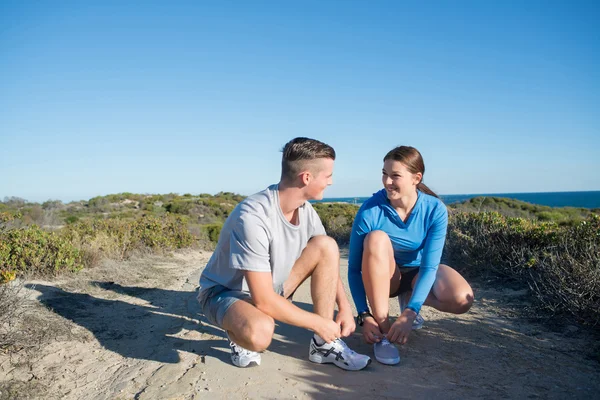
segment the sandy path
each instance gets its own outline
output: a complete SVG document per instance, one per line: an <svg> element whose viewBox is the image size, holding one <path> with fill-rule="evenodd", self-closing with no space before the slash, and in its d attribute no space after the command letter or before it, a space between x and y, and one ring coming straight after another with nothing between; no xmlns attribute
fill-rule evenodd
<svg viewBox="0 0 600 400"><path fill-rule="evenodd" d="M25 360L0 356L0 398L128 399L325 398L342 395L346 398L502 398L596 398L600 392L600 370L598 362L587 358L588 338L574 327L558 333L511 316L510 305L522 302L523 293L507 290L500 291L475 287L477 301L467 315L451 316L424 307L425 328L412 334L408 344L401 348L402 363L392 367L374 363L361 372L347 372L330 365L316 365L309 362L307 356L310 333L290 326L278 326L271 348L263 354L261 368L240 369L230 365L228 345L221 331L208 324L200 314L194 294L201 269L209 257L207 253L185 252L170 258L151 258L91 271L74 278L51 282L37 282L29 288L33 300L54 310L37 310L43 319L63 326L65 332ZM297 305L310 310L309 285L304 284L294 297ZM346 342L357 351L370 354L372 350L355 334ZM342 259L342 272L344 276L348 260ZM397 303L392 301L392 313L398 313Z"/></svg>

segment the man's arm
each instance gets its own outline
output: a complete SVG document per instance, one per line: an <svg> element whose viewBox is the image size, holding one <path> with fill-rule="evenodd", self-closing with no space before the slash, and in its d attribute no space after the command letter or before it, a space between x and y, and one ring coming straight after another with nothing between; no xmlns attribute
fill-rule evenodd
<svg viewBox="0 0 600 400"><path fill-rule="evenodd" d="M275 320L310 330L316 333L326 342L330 342L340 337L340 327L336 322L326 319L316 314L305 311L296 306L281 296L275 293L272 287L272 276L270 272L266 272L244 271L254 305L261 311L270 316Z"/></svg>

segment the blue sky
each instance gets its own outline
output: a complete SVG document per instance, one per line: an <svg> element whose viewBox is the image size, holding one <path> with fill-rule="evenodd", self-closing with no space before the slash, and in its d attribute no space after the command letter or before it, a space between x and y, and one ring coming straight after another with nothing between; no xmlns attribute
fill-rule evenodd
<svg viewBox="0 0 600 400"><path fill-rule="evenodd" d="M128 2L6 1L0 2L0 196L19 196L34 202L48 199L77 200L112 193L212 193L228 191L249 195L278 180L282 144L297 136L315 137L333 146L338 153L332 186L326 191L326 197L367 196L379 189L382 158L388 150L399 144L416 146L425 158L425 182L441 194L600 190L600 3L577 1L300 1Z"/></svg>

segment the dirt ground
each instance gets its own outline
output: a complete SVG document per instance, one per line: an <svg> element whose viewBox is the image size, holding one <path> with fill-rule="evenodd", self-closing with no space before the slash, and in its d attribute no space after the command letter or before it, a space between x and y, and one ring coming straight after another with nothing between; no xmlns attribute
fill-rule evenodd
<svg viewBox="0 0 600 400"><path fill-rule="evenodd" d="M48 333L40 342L39 349L11 356L0 354L0 399L26 398L55 399L225 399L236 398L285 399L368 398L372 399L405 398L449 399L482 398L585 399L600 398L600 366L591 353L592 339L581 329L571 325L556 332L519 318L513 311L525 302L524 292L474 285L476 300L470 313L458 316L443 314L425 306L422 313L426 321L423 329L413 332L408 343L400 348L401 364L387 367L375 361L363 371L348 372L331 365L317 365L308 361L308 348L311 332L279 324L271 347L262 356L262 366L242 370L230 365L228 345L223 332L208 323L200 313L195 297L199 275L211 254L187 251L168 257L148 257L124 263L105 262L101 267L59 280L27 282L26 294L29 298L31 327ZM345 341L356 351L372 355L372 348L356 333ZM306 282L295 295L295 304L306 309L311 309L309 286ZM392 314L398 314L397 301L391 301ZM342 258L342 276L346 276L347 260Z"/></svg>

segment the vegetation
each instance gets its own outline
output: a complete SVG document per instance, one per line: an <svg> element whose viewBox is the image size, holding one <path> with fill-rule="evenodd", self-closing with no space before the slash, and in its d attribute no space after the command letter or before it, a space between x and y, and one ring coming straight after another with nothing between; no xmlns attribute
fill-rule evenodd
<svg viewBox="0 0 600 400"><path fill-rule="evenodd" d="M139 252L160 252L191 246L212 247L218 239L224 220L244 197L231 193L190 195L145 195L121 193L65 204L54 199L39 204L12 197L0 202L0 284L12 281L19 275L30 274L51 275L93 266L102 258L126 259ZM539 308L553 315L569 315L591 324L598 324L600 318L600 211L577 208L551 208L508 199L480 197L449 206L450 217L444 260L470 277L480 276L495 277L505 283L528 285ZM347 244L358 206L344 203L318 203L313 205L329 234L341 244Z"/></svg>
<svg viewBox="0 0 600 400"><path fill-rule="evenodd" d="M554 222L560 225L576 225L582 221L595 214L600 214L600 209L592 209L569 207L552 207L533 204L513 199L493 197L476 197L465 201L449 205L449 208L460 211L469 212L480 212L495 211L507 217L515 217L550 222Z"/></svg>
<svg viewBox="0 0 600 400"><path fill-rule="evenodd" d="M552 315L566 315L595 326L600 322L600 216L592 215L586 220L573 224L561 226L554 222L535 221L503 216L497 212L470 213L462 212L453 212L449 221L449 227L444 256L448 263L458 268L461 273L471 276L497 277L504 283L527 285L537 302L538 309Z"/></svg>
<svg viewBox="0 0 600 400"><path fill-rule="evenodd" d="M359 207L358 206L346 203L318 203L313 205L314 208L318 214L329 236L333 237L338 243L343 244L349 243L351 229L355 217Z"/></svg>
<svg viewBox="0 0 600 400"><path fill-rule="evenodd" d="M115 194L67 204L57 200L49 200L42 204L30 203L23 199L12 197L0 202L0 283L11 281L18 275L30 274L39 275L54 275L64 271L75 271L95 265L101 258L126 259L139 252L161 252L172 249L194 246L210 247L217 241L223 222L243 196L222 192L213 196L207 194L179 196L175 194L159 195L140 195L128 193Z"/></svg>

